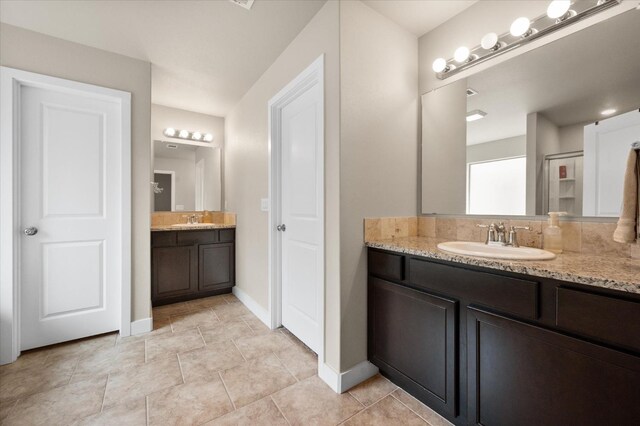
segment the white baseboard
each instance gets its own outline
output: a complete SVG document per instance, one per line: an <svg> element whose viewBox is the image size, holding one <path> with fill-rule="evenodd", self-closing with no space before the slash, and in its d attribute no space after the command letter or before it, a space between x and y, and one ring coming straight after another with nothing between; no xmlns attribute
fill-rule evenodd
<svg viewBox="0 0 640 426"><path fill-rule="evenodd" d="M378 373L378 368L368 361L364 361L343 373L338 373L330 367L324 363L319 363L318 370L319 377L333 389L337 393L343 393L360 383L372 377Z"/></svg>
<svg viewBox="0 0 640 426"><path fill-rule="evenodd" d="M261 306L252 298L245 292L235 285L232 290L233 294L259 319L268 327L271 328L271 322L269 312Z"/></svg>
<svg viewBox="0 0 640 426"><path fill-rule="evenodd" d="M153 318L146 318L139 320L131 322L131 335L136 335L151 332L153 329Z"/></svg>

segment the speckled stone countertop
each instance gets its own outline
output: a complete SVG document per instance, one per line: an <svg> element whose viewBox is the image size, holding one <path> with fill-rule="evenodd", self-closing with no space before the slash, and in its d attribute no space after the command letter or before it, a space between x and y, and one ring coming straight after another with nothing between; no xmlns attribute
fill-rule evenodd
<svg viewBox="0 0 640 426"><path fill-rule="evenodd" d="M164 225L152 226L151 229L152 232L165 231L174 231L197 230L224 229L232 229L236 228L236 225L223 224L219 223L212 223L210 224L206 224L206 227L204 224L189 226L184 226Z"/></svg>
<svg viewBox="0 0 640 426"><path fill-rule="evenodd" d="M446 252L437 248L437 244L448 240L423 237L402 237L389 240L381 240L364 243L369 247L377 248L391 251L447 261L541 277L549 278L599 287L640 294L640 260L623 258L566 253L560 254L553 260L541 261L519 261L505 260L459 255Z"/></svg>

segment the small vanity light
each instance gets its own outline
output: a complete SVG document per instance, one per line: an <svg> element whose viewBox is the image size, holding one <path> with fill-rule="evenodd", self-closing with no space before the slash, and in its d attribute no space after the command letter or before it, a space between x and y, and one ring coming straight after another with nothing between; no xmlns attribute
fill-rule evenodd
<svg viewBox="0 0 640 426"><path fill-rule="evenodd" d="M609 108L611 109L606 109L602 111L601 110L601 115L602 115L606 116L611 115L617 112L617 110L615 109Z"/></svg>
<svg viewBox="0 0 640 426"><path fill-rule="evenodd" d="M199 132L194 132L191 137L194 140L198 141L202 139L202 134Z"/></svg>
<svg viewBox="0 0 640 426"><path fill-rule="evenodd" d="M494 32L491 32L482 37L481 42L481 47L486 50L496 50L500 48L500 43L498 43L498 39L499 39L498 35Z"/></svg>
<svg viewBox="0 0 640 426"><path fill-rule="evenodd" d="M203 140L207 142L211 142L213 139L213 135L209 133L207 133L206 135L205 133Z"/></svg>
<svg viewBox="0 0 640 426"><path fill-rule="evenodd" d="M189 131L185 130L180 130L179 135L179 137L185 139L189 137Z"/></svg>
<svg viewBox="0 0 640 426"><path fill-rule="evenodd" d="M439 73L445 71L447 68L447 61L443 58L438 58L432 63L432 68L434 72Z"/></svg>
<svg viewBox="0 0 640 426"><path fill-rule="evenodd" d="M571 0L553 0L549 5L547 9L547 16L552 19L556 19L563 20L568 14L571 4Z"/></svg>
<svg viewBox="0 0 640 426"><path fill-rule="evenodd" d="M475 121L484 118L487 114L486 112L479 110L475 110L468 112L466 116L466 121L469 122Z"/></svg>
<svg viewBox="0 0 640 426"><path fill-rule="evenodd" d="M531 24L529 19L525 17L520 17L515 20L511 25L510 30L511 35L515 37L526 37L531 34L530 26Z"/></svg>
<svg viewBox="0 0 640 426"><path fill-rule="evenodd" d="M167 128L164 130L164 134L169 137L175 137L176 133L176 130L173 128Z"/></svg>
<svg viewBox="0 0 640 426"><path fill-rule="evenodd" d="M462 46L455 50L454 57L455 61L459 63L463 63L469 60L470 58L470 52L468 48L464 46Z"/></svg>

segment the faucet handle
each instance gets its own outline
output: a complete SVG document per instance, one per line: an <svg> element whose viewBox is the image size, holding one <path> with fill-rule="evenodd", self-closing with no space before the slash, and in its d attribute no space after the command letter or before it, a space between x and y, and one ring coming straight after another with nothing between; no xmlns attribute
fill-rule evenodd
<svg viewBox="0 0 640 426"><path fill-rule="evenodd" d="M496 241L496 227L495 223L491 223L490 225L482 224L476 224L476 227L481 228L485 228L487 229L487 233L485 241L485 244L489 244L489 242L493 242Z"/></svg>
<svg viewBox="0 0 640 426"><path fill-rule="evenodd" d="M530 231L532 228L529 226L511 226L511 231L521 230L525 230Z"/></svg>

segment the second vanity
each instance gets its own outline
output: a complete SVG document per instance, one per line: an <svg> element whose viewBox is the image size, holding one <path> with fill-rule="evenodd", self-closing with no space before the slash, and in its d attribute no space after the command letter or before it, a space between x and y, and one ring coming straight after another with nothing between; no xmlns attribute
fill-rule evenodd
<svg viewBox="0 0 640 426"><path fill-rule="evenodd" d="M235 225L227 224L202 223L198 224L178 224L152 227L151 237L152 263L152 305L157 306L226 293L230 293L235 283Z"/></svg>
<svg viewBox="0 0 640 426"><path fill-rule="evenodd" d="M551 261L503 261L448 254L438 250L435 238L409 237L368 243L368 358L387 377L455 424L486 425L624 425L637 423L640 413L640 263L636 260L565 254Z"/></svg>

